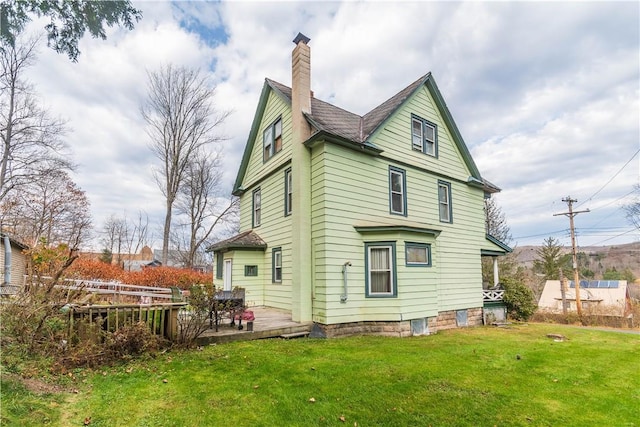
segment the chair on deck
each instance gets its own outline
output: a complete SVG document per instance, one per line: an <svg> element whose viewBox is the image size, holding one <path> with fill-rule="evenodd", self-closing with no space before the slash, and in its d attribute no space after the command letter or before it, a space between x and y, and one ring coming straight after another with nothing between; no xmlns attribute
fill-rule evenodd
<svg viewBox="0 0 640 427"><path fill-rule="evenodd" d="M184 298L183 293L181 289L175 286L171 286L170 288L171 290L172 302L176 303L177 302L184 302Z"/></svg>

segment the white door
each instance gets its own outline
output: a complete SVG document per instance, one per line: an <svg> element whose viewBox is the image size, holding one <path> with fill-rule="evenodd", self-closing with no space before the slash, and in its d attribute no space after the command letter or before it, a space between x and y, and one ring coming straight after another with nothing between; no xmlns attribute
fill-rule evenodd
<svg viewBox="0 0 640 427"><path fill-rule="evenodd" d="M223 283L223 289L226 291L231 291L232 289L232 261L231 259L227 259L225 260L224 260Z"/></svg>

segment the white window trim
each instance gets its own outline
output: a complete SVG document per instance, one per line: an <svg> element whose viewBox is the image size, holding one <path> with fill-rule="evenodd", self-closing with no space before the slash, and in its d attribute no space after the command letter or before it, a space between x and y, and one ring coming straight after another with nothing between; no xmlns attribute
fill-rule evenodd
<svg viewBox="0 0 640 427"><path fill-rule="evenodd" d="M425 243L405 242L405 265L409 267L430 267L432 262L431 257L431 244ZM408 256L408 248L413 248L424 249L426 257L426 262L415 262L409 261Z"/></svg>
<svg viewBox="0 0 640 427"><path fill-rule="evenodd" d="M280 147L276 152L276 142L279 137L282 140L282 118L280 117L271 124L264 130L263 135L263 162L265 162L274 156L274 155L282 150L282 142L281 140Z"/></svg>
<svg viewBox="0 0 640 427"><path fill-rule="evenodd" d="M285 169L285 216L291 215L292 211L292 199L293 201L292 192L292 172L291 168Z"/></svg>
<svg viewBox="0 0 640 427"><path fill-rule="evenodd" d="M272 283L282 283L282 248L274 248L272 251ZM280 275L279 279L276 274L279 269Z"/></svg>
<svg viewBox="0 0 640 427"><path fill-rule="evenodd" d="M252 199L252 227L259 227L261 224L261 189L259 188L253 192Z"/></svg>
<svg viewBox="0 0 640 427"><path fill-rule="evenodd" d="M411 130L412 150L419 151L430 156L437 157L437 125L426 120L418 116L412 115L411 122ZM414 133L414 123L420 124L420 134ZM433 129L433 138L427 138L427 128ZM416 144L413 137L419 137L421 142L420 145Z"/></svg>
<svg viewBox="0 0 640 427"><path fill-rule="evenodd" d="M386 242L374 243L366 243L367 261L365 266L367 278L367 282L366 297L396 297L397 293L395 254L395 243ZM389 268L388 270L383 270L389 272L390 282L390 292L373 292L371 287L372 281L372 272L379 271L384 271L382 270L371 270L371 253L373 249L387 249Z"/></svg>
<svg viewBox="0 0 640 427"><path fill-rule="evenodd" d="M405 171L390 166L389 171L389 205L390 213L400 215L406 216L407 205L406 182L406 176ZM393 201L393 195L398 194L401 196L401 211L394 210ZM401 188L400 192L393 190L393 176L396 175L400 177Z"/></svg>
<svg viewBox="0 0 640 427"><path fill-rule="evenodd" d="M441 222L452 223L452 217L451 194L451 187L449 183L440 181L438 183L438 210L439 218ZM441 197L442 191L444 188L447 200L443 201L442 202ZM446 207L446 218L443 217L441 208L444 206Z"/></svg>

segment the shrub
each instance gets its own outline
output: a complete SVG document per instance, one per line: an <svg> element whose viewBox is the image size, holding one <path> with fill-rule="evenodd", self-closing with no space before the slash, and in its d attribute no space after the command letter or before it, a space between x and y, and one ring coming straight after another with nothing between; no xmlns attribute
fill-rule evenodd
<svg viewBox="0 0 640 427"><path fill-rule="evenodd" d="M91 325L86 324L84 328L92 330L91 336L75 341L63 350L62 354L58 355L53 367L54 370L64 372L70 369L82 367L93 368L112 364L116 362L146 355L154 355L158 350L167 345L166 341L162 338L153 334L144 322L140 322L124 326L113 332L106 331L95 324Z"/></svg>
<svg viewBox="0 0 640 427"><path fill-rule="evenodd" d="M515 320L521 321L525 321L529 319L537 309L537 307L533 293L526 285L519 281L510 278L506 278L501 282L505 290L503 301L507 307L508 315Z"/></svg>
<svg viewBox="0 0 640 427"><path fill-rule="evenodd" d="M126 274L124 270L116 265L110 264L100 261L82 258L78 258L74 263L67 271L67 277L75 279L117 281L124 281Z"/></svg>
<svg viewBox="0 0 640 427"><path fill-rule="evenodd" d="M212 284L212 276L207 274L188 269L182 269L170 267L160 267L146 268L141 271L126 271L118 266L91 259L78 259L69 269L67 273L68 277L76 279L95 280L111 280L134 285L160 287L167 287L176 286L184 290L188 289L195 284Z"/></svg>

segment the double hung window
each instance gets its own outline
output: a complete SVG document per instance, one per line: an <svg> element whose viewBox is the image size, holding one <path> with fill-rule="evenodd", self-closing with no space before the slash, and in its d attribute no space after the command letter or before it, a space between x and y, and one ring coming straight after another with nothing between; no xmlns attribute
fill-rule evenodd
<svg viewBox="0 0 640 427"><path fill-rule="evenodd" d="M452 223L451 191L451 184L440 180L438 183L438 193L439 213L439 217L441 222L445 222Z"/></svg>
<svg viewBox="0 0 640 427"><path fill-rule="evenodd" d="M272 251L272 282L277 283L282 282L282 252L281 248L274 248Z"/></svg>
<svg viewBox="0 0 640 427"><path fill-rule="evenodd" d="M257 227L261 225L261 192L260 187L253 192L252 208L253 228Z"/></svg>
<svg viewBox="0 0 640 427"><path fill-rule="evenodd" d="M285 169L285 213L284 211L285 216L292 214L292 175L291 168Z"/></svg>
<svg viewBox="0 0 640 427"><path fill-rule="evenodd" d="M389 187L390 209L390 213L407 216L406 210L407 206L406 185L406 180L405 171L394 167L389 167Z"/></svg>
<svg viewBox="0 0 640 427"><path fill-rule="evenodd" d="M416 116L412 116L412 148L416 150L432 156L437 156L437 126L434 124Z"/></svg>
<svg viewBox="0 0 640 427"><path fill-rule="evenodd" d="M395 257L395 242L383 242L379 243L365 243L366 285L366 296L371 297L392 297L397 295L396 286Z"/></svg>
<svg viewBox="0 0 640 427"><path fill-rule="evenodd" d="M282 150L282 119L280 118L268 127L268 128L264 130L263 135L263 161L267 161L269 159L275 154Z"/></svg>

